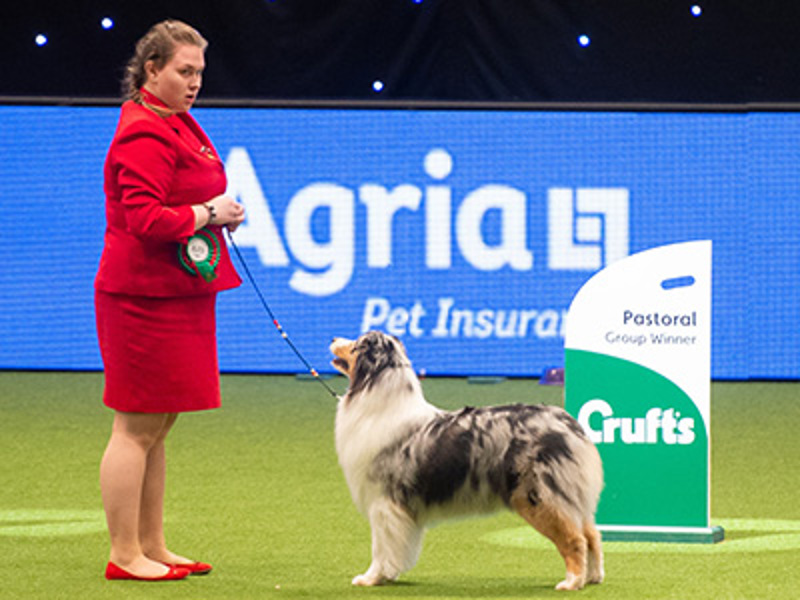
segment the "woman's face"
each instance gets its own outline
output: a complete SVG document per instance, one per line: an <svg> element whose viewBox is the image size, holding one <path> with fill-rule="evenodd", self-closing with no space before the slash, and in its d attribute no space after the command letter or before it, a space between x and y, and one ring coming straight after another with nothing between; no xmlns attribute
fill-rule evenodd
<svg viewBox="0 0 800 600"><path fill-rule="evenodd" d="M189 110L195 101L200 89L202 81L202 73L205 67L204 50L196 45L181 44L176 46L175 52L171 60L165 64L163 68L159 70L151 63L146 66L147 77L145 87L162 101L174 112L184 112Z"/></svg>

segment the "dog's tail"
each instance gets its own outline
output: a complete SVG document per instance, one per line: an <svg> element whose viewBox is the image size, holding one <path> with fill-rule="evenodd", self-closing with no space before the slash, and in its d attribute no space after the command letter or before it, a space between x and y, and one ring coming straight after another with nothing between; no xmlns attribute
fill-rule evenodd
<svg viewBox="0 0 800 600"><path fill-rule="evenodd" d="M534 505L540 502L558 508L559 512L570 518L581 529L587 522L593 524L596 510L604 484L602 463L598 450L583 432L579 425L565 412L555 409L557 418L551 424L552 430L538 439L533 459L529 466L531 473L523 475L523 479L532 478L529 482L529 500Z"/></svg>
<svg viewBox="0 0 800 600"><path fill-rule="evenodd" d="M573 438L576 462L575 475L578 484L574 486L581 522L585 522L588 518L594 524L594 517L604 484L604 479L602 462L598 451L594 444L586 437Z"/></svg>

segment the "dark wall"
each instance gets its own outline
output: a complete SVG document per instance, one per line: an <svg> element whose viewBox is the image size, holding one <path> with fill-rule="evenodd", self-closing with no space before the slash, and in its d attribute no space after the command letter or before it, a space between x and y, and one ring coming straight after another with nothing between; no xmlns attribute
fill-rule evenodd
<svg viewBox="0 0 800 600"><path fill-rule="evenodd" d="M580 0L314 0L132 1L6 2L0 12L0 95L117 96L123 67L136 41L152 23L167 17L183 19L195 26L210 40L204 98L458 100L473 101L703 102L714 103L800 101L797 41L800 7L796 2L768 0ZM117 25L106 32L98 24L102 17L111 16ZM37 48L32 39L40 32L48 34L49 44ZM591 44L582 48L576 41L581 33L590 36ZM689 12L693 3L703 7L699 18ZM375 79L386 85L378 94L373 89Z"/></svg>

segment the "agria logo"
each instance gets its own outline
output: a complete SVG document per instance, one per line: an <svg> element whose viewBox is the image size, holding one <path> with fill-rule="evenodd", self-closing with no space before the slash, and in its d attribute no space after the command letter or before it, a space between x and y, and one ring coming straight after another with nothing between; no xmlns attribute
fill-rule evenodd
<svg viewBox="0 0 800 600"><path fill-rule="evenodd" d="M597 270L628 255L629 249L629 194L626 188L580 188L576 190L552 187L548 192L548 267L553 270Z"/></svg>
<svg viewBox="0 0 800 600"><path fill-rule="evenodd" d="M531 210L526 192L508 185L489 182L456 199L448 180L454 168L453 158L445 149L430 149L420 167L428 179L424 185L403 184L390 188L373 182L350 187L330 182L311 182L295 192L286 204L282 233L272 206L264 192L246 148L233 146L227 158L228 193L244 203L249 217L236 233L237 245L254 247L264 267L296 266L288 285L297 292L314 296L329 296L346 288L356 267L356 207L361 204L366 212L365 268L387 269L410 252L397 252L392 228L395 218L415 218L423 234L425 268L432 270L451 270L456 251L474 269L492 272L504 268L522 272L532 270L537 259L531 247L528 226L542 211ZM594 271L628 254L629 191L624 188L550 188L547 193L547 266L550 270ZM327 223L325 239L315 237L312 221L323 215ZM491 213L498 231L487 240L484 224Z"/></svg>
<svg viewBox="0 0 800 600"><path fill-rule="evenodd" d="M578 415L578 421L593 443L598 444L612 444L620 442L624 444L654 444L663 443L667 445L691 445L695 440L695 419L690 417L682 417L678 411L671 408L666 410L656 407L649 409L644 417L633 418L616 416L610 404L603 399L594 399L585 403L581 408Z"/></svg>

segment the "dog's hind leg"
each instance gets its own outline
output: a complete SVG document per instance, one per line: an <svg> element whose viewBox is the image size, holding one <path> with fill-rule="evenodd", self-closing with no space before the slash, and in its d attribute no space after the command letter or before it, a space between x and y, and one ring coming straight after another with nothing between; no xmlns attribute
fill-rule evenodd
<svg viewBox="0 0 800 600"><path fill-rule="evenodd" d="M538 531L553 542L564 559L566 566L566 578L556 586L556 590L578 590L583 588L586 578L587 552L587 540L584 536L584 532L566 515L555 507L543 505L534 505L526 497L518 496L512 499L512 506L522 517Z"/></svg>
<svg viewBox="0 0 800 600"><path fill-rule="evenodd" d="M593 520L587 520L584 524L584 535L587 541L587 567L586 582L590 584L598 584L602 582L605 576L604 569L604 563L601 536L595 525Z"/></svg>
<svg viewBox="0 0 800 600"><path fill-rule="evenodd" d="M417 524L407 510L388 499L379 499L371 506L368 513L372 535L372 562L367 572L354 578L352 584L359 586L372 586L395 580L403 572L414 566L419 556L425 529Z"/></svg>

